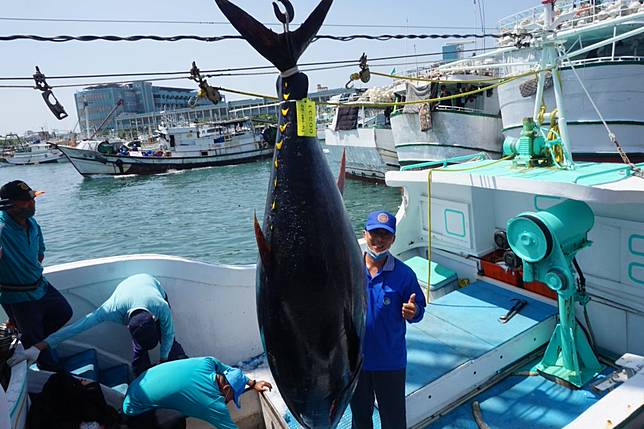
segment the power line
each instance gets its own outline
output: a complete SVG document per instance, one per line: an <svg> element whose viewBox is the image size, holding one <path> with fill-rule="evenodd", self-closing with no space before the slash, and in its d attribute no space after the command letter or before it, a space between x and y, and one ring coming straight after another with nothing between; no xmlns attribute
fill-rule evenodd
<svg viewBox="0 0 644 429"><path fill-rule="evenodd" d="M192 40L204 42L217 42L225 40L239 40L244 38L239 35L206 36L188 35L163 36L151 35L139 35L127 36L105 35L91 35L73 36L67 35L51 36L29 35L10 35L8 36L0 36L0 41L30 40L44 42L54 42L58 43L74 41L88 42L95 41L105 41L114 42L125 41L129 42L147 40L165 42L172 42L188 40ZM361 39L365 40L382 41L409 39L465 39L502 38L514 33L494 34L483 33L483 34L472 33L470 34L395 34L375 35L359 34L342 36L334 35L318 35L313 38L314 41L321 40L329 40L346 42Z"/></svg>
<svg viewBox="0 0 644 429"><path fill-rule="evenodd" d="M168 76L187 75L188 70L180 71L158 72L109 73L105 74L63 75L55 76L46 76L47 80L70 79L113 78L120 77ZM265 65L263 66L256 66L202 70L202 73L207 77L223 76L223 73L244 72L271 69L265 74L275 74L274 65ZM369 63L373 66L379 66L373 62L441 55L444 53L438 51L425 53L369 58ZM303 63L298 64L300 67L342 65L351 66L359 64L357 59L340 60ZM33 80L32 76L26 77L0 77L0 81L6 81ZM484 49L465 49L460 52L470 52L481 51ZM485 50L492 50L497 48L488 48ZM332 69L332 67L323 69ZM235 76L231 73L230 76ZM406 65L404 63L399 65Z"/></svg>
<svg viewBox="0 0 644 429"><path fill-rule="evenodd" d="M162 24L166 25L171 24L208 25L232 25L227 21L204 21L182 20L139 20L117 19L70 18L43 18L39 17L35 18L27 17L0 17L0 21L34 22L79 23L140 24ZM322 27L351 28L403 28L426 29L440 29L477 30L483 29L480 27L456 26L438 26L414 25L410 26L383 24L323 24ZM264 22L263 25L269 26L282 27L282 23L272 22ZM496 28L490 27L483 30L495 30ZM300 23L291 25L302 25Z"/></svg>
<svg viewBox="0 0 644 429"><path fill-rule="evenodd" d="M111 85L132 83L129 79L125 81L120 81L73 83L67 84L53 85L52 89L83 87L87 87L103 85ZM206 74L203 76L207 78L222 77L235 77L250 76L275 75L276 71L267 71L263 72L251 72ZM356 64L345 64L343 65L337 65L330 67L304 68L300 70L303 72L310 72L325 71L335 69L352 67ZM181 72L185 76L164 77L144 79L146 81L151 82L185 80L189 80L188 72ZM13 85L0 85L0 89L35 89L34 85ZM397 66L417 64L406 62L404 63L389 63L372 65L371 68ZM123 75L103 75L103 77L115 77ZM23 79L34 79L32 78L20 78ZM147 75L153 75L152 73ZM0 78L2 80L6 78Z"/></svg>

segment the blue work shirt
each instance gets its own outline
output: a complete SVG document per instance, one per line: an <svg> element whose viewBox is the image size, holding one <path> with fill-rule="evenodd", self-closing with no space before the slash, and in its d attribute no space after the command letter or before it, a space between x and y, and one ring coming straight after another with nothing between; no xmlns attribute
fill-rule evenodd
<svg viewBox="0 0 644 429"><path fill-rule="evenodd" d="M141 309L149 311L159 323L161 328L160 349L160 358L167 359L174 340L175 334L171 310L166 298L166 293L156 278L148 274L136 274L125 279L117 286L113 293L101 306L91 313L51 335L44 340L49 346L54 347L61 342L106 321L127 325L132 312Z"/></svg>
<svg viewBox="0 0 644 429"><path fill-rule="evenodd" d="M6 212L0 212L0 303L7 304L38 300L45 296L47 280L42 276L43 268L40 262L44 258L45 246L41 228L33 217L27 219L28 228L26 229L18 223ZM21 287L30 290L20 291Z"/></svg>
<svg viewBox="0 0 644 429"><path fill-rule="evenodd" d="M410 323L420 322L424 314L426 303L425 297L418 283L415 273L406 264L389 254L381 270L373 278L365 266L365 273L367 281L367 297L368 305L366 319L366 329L363 352L364 356L363 371L398 371L406 368L407 362L407 353L405 337L406 331L406 325L402 315L402 304L408 302L412 293L416 293L416 315Z"/></svg>
<svg viewBox="0 0 644 429"><path fill-rule="evenodd" d="M223 396L218 386L216 379L217 374L223 374L229 367L213 357L200 357L167 362L150 368L131 383L126 394L123 404L123 412L127 415L134 416L156 408L166 408L178 411L186 416L193 417L206 421L218 429L227 429L238 428L231 418Z"/></svg>

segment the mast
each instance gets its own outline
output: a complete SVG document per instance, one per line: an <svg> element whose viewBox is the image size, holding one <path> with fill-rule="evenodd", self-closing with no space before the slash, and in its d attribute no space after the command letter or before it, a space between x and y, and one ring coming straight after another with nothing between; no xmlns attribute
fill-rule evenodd
<svg viewBox="0 0 644 429"><path fill-rule="evenodd" d="M559 71L559 67L560 59L558 50L556 45L557 41L556 36L544 34L542 54L540 65L540 71L538 77L538 83L533 114L534 121L538 123L538 119L542 101L545 83L545 70L550 68L552 76L555 99L556 106L558 110L558 118L557 123L559 127L563 153L563 160L562 165L569 170L575 168L570 149L570 140L566 118L566 112L563 97L561 77ZM548 31L553 29L554 6L557 0L543 0L544 10L544 30Z"/></svg>
<svg viewBox="0 0 644 429"><path fill-rule="evenodd" d="M86 139L90 139L89 119L88 112L88 104L87 99L85 94L83 97L83 102L85 118L85 125Z"/></svg>

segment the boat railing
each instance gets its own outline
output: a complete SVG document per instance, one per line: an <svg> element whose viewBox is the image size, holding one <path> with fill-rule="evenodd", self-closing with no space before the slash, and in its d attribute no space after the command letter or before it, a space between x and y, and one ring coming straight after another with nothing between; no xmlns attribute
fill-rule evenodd
<svg viewBox="0 0 644 429"><path fill-rule="evenodd" d="M468 113L477 114L491 114L482 109L468 108L470 107L453 106L441 104L440 105L440 101L435 111L450 112ZM449 102L452 100L447 100L443 102Z"/></svg>
<svg viewBox="0 0 644 429"><path fill-rule="evenodd" d="M431 168L440 168L445 167L450 164L454 164L477 161L487 160L491 159L489 155L484 152L480 152L480 153L464 155L445 159L444 160L424 162L405 166L400 169L402 171L430 169Z"/></svg>
<svg viewBox="0 0 644 429"><path fill-rule="evenodd" d="M594 58L590 58L563 62L561 66L569 66L571 65L575 67L587 65L592 64L609 63L622 62L640 62L644 61L644 57L638 56L619 56L613 55L611 56Z"/></svg>
<svg viewBox="0 0 644 429"><path fill-rule="evenodd" d="M637 0L605 0L601 2L594 0L564 0L556 3L555 8L555 25L561 29L569 29L603 21L614 18L631 15L640 12L644 12L644 5ZM543 30L545 25L543 6L537 6L499 20L498 27L501 32L530 31Z"/></svg>

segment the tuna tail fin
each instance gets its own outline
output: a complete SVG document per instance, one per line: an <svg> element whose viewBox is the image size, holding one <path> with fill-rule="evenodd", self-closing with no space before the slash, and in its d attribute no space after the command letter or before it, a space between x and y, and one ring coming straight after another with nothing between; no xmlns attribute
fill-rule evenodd
<svg viewBox="0 0 644 429"><path fill-rule="evenodd" d="M270 260L270 246L268 243L260 226L255 211L254 216L254 229L260 257L263 265L267 267Z"/></svg>
<svg viewBox="0 0 644 429"><path fill-rule="evenodd" d="M343 195L345 183L346 167L346 148L343 148L343 152L340 164L340 167L337 180L337 185L341 195Z"/></svg>
<svg viewBox="0 0 644 429"><path fill-rule="evenodd" d="M282 72L293 68L297 65L297 61L316 35L324 20L333 0L322 0L302 25L296 30L278 34L266 27L239 7L227 0L214 0L221 11L242 36L264 57L274 65ZM286 11L292 11L290 4ZM274 4L275 11L278 12L277 6ZM287 1L279 0L286 5ZM294 17L288 16L289 20Z"/></svg>

